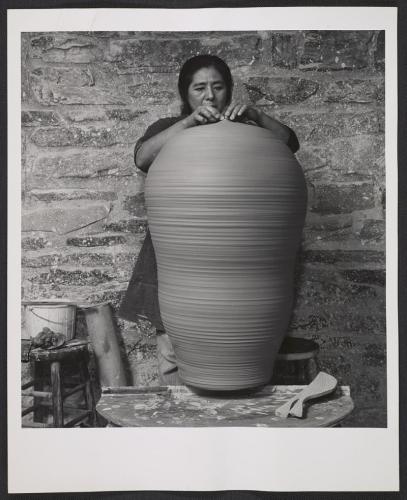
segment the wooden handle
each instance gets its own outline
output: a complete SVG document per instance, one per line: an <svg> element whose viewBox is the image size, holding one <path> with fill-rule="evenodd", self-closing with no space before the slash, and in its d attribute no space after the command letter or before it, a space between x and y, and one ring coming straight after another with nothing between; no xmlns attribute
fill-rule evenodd
<svg viewBox="0 0 407 500"><path fill-rule="evenodd" d="M275 410L275 414L280 417L283 418L287 418L293 405L298 399L298 395L296 395L281 406Z"/></svg>
<svg viewBox="0 0 407 500"><path fill-rule="evenodd" d="M290 415L301 418L303 415L304 407L304 403L308 400L324 396L334 391L337 385L337 380L332 376L324 372L319 372L316 378L312 381L310 385L305 388L299 395L296 402L292 407L289 412Z"/></svg>
<svg viewBox="0 0 407 500"><path fill-rule="evenodd" d="M321 397L334 391L337 385L337 380L332 376L324 372L319 372L315 379L299 393L285 403L280 407L276 409L275 414L282 418L286 418L290 415L300 418L303 416L303 404L310 399Z"/></svg>

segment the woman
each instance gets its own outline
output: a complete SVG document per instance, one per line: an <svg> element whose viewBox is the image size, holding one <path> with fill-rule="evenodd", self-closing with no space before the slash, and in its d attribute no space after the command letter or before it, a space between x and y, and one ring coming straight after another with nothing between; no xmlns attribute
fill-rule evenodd
<svg viewBox="0 0 407 500"><path fill-rule="evenodd" d="M181 69L178 82L178 88L182 103L180 116L161 119L150 126L143 137L136 143L134 157L136 166L146 173L157 155L166 142L180 132L190 127L206 125L226 119L258 126L270 130L274 136L283 140L295 154L299 147L296 135L292 130L255 107L232 101L233 82L229 66L221 59L212 55L200 55L187 60ZM168 384L179 384L175 355L161 320L158 301L157 272L155 256L149 231L148 231L133 272L128 289L119 310L119 315L126 320L135 321L139 318L146 318L154 325L157 331L158 364L162 382Z"/></svg>

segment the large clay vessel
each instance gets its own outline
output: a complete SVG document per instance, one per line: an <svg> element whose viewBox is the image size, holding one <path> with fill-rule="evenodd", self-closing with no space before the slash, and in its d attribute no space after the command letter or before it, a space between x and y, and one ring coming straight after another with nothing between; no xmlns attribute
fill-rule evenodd
<svg viewBox="0 0 407 500"><path fill-rule="evenodd" d="M182 132L166 144L150 168L145 188L149 225L157 260L160 309L164 326L172 341L177 359L180 376L186 384L199 388L220 391L254 388L267 383L271 377L274 361L286 331L292 308L294 265L303 227L306 208L306 186L301 167L286 144L272 135L270 131L256 126L223 121L215 124L193 127Z"/></svg>

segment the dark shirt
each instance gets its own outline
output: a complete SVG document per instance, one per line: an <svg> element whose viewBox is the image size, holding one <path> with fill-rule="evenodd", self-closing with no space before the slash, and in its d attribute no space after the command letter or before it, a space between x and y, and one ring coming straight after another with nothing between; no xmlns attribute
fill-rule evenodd
<svg viewBox="0 0 407 500"><path fill-rule="evenodd" d="M129 283L128 288L122 301L118 312L119 316L126 320L135 322L140 318L149 320L157 330L164 330L159 308L158 295L157 268L155 254L149 229L141 249ZM134 160L137 167L136 157L137 152L143 143L147 140L181 120L185 116L179 116L160 119L148 127L143 137L138 140L135 146L134 153ZM290 128L290 135L287 144L294 154L299 148L299 143L295 133Z"/></svg>

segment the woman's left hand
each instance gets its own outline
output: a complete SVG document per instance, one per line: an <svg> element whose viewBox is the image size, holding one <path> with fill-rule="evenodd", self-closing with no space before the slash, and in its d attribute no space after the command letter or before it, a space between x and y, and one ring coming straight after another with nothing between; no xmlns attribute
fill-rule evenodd
<svg viewBox="0 0 407 500"><path fill-rule="evenodd" d="M240 103L232 102L227 107L223 113L224 118L232 121L239 117L245 117L250 120L257 122L259 117L259 111L255 108L251 106Z"/></svg>

